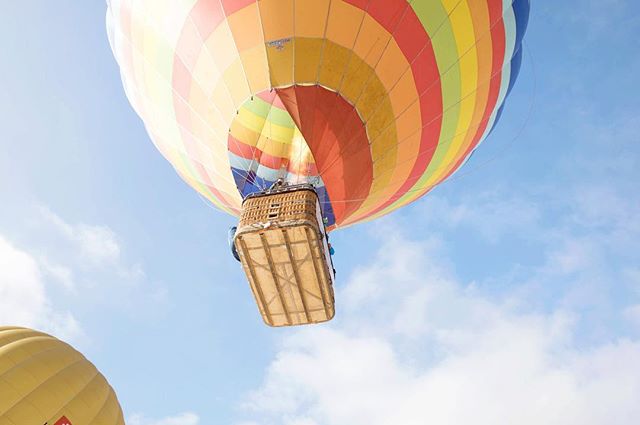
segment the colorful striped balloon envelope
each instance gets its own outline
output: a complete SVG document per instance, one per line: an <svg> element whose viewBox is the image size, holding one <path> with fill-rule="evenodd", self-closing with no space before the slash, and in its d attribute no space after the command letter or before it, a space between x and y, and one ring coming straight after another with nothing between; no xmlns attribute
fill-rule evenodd
<svg viewBox="0 0 640 425"><path fill-rule="evenodd" d="M277 179L315 184L331 229L377 218L420 198L459 169L495 126L521 65L521 42L528 22L529 0L110 0L107 18L109 37L130 103L142 118L155 145L188 184L221 209L237 216L244 196L269 187Z"/></svg>

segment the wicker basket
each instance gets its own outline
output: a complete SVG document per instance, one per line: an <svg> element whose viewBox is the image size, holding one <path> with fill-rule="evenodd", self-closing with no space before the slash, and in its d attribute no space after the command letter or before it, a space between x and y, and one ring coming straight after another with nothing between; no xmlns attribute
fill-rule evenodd
<svg viewBox="0 0 640 425"><path fill-rule="evenodd" d="M313 188L307 185L299 185L250 196L245 200L234 242L264 322L271 326L289 326L329 321L335 314L333 286L334 275L318 198Z"/></svg>
<svg viewBox="0 0 640 425"><path fill-rule="evenodd" d="M299 220L307 220L312 222L316 221L318 202L318 197L313 189L308 189L304 186L297 190L248 197L243 204L243 208L238 228L241 229L246 226L262 225L275 222L282 223Z"/></svg>

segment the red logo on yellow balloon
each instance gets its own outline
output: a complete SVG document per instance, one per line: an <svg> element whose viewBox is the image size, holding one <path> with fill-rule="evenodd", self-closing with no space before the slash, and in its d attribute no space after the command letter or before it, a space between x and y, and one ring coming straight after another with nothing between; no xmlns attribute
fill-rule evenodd
<svg viewBox="0 0 640 425"><path fill-rule="evenodd" d="M59 420L54 423L54 425L72 425L70 421L66 416L62 416Z"/></svg>

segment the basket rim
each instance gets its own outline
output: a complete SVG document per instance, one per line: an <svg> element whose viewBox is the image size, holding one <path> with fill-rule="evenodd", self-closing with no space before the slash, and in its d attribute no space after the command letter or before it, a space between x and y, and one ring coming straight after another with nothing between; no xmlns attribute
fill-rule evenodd
<svg viewBox="0 0 640 425"><path fill-rule="evenodd" d="M242 206L247 201L253 199L291 192L308 191L313 193L318 200L319 198L317 192L315 188L312 184L306 183L302 183L300 184L283 186L252 193L247 195L242 202Z"/></svg>

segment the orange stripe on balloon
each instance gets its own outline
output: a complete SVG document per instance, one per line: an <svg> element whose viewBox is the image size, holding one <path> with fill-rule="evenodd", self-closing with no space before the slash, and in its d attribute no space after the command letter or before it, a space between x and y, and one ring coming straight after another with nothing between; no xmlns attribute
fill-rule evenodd
<svg viewBox="0 0 640 425"><path fill-rule="evenodd" d="M444 178L446 179L452 169L460 159L464 159L466 156L465 152L477 145L482 134L478 136L477 129L483 127L483 123L490 94L492 88L491 84L493 69L493 45L490 32L487 32L491 21L489 11L486 3L474 2L469 2L468 5L473 24L474 32L474 37L476 41L475 48L477 51L477 77L474 110L466 133L463 142L448 165L443 171Z"/></svg>
<svg viewBox="0 0 640 425"><path fill-rule="evenodd" d="M375 214L391 205L406 194L422 176L427 168L434 154L439 141L442 122L442 91L439 72L432 44L428 38L422 42L422 49L418 51L419 44L415 44L410 30L417 31L416 25L421 25L414 11L410 10L406 14L405 20L407 32L400 31L396 39L401 47L404 46L405 52L411 56L415 56L411 65L413 74L420 97L420 106L423 125L419 151L414 162L400 165L402 167L412 167L408 176L395 193L372 210L352 218L349 222L359 220ZM422 28L422 33L426 35L426 31Z"/></svg>

